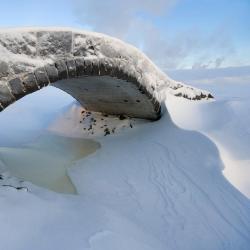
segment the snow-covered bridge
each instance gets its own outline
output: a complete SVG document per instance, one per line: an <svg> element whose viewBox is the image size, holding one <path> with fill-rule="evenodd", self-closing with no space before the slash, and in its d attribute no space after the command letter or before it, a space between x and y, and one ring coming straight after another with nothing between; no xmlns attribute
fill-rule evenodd
<svg viewBox="0 0 250 250"><path fill-rule="evenodd" d="M4 109L9 105L24 96L49 85L57 87L67 92L82 104L86 109L111 114L123 114L133 117L155 120L160 119L162 95L166 90L175 95L191 99L212 98L208 92L195 89L174 81L169 78L163 73L143 54L134 47L114 38L102 34L68 29L44 29L13 29L0 31L0 110Z"/></svg>

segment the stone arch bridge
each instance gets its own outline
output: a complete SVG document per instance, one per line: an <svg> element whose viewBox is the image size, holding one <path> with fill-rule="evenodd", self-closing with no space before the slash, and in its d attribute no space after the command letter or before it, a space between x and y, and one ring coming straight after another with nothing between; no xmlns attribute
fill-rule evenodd
<svg viewBox="0 0 250 250"><path fill-rule="evenodd" d="M38 90L46 86L51 85L66 91L83 105L86 109L111 114L124 114L128 116L154 120L160 119L161 114L161 94L164 89L171 90L174 95L192 99L211 98L210 94L204 91L200 91L171 80L163 73L144 55L134 47L114 38L102 34L66 29L57 29L13 29L0 31L0 111L5 109L9 105L26 95ZM187 95L187 88L192 95Z"/></svg>

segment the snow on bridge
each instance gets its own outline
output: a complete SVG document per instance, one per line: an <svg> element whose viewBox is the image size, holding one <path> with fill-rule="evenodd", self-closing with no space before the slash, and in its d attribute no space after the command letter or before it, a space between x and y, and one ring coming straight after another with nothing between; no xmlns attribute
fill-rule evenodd
<svg viewBox="0 0 250 250"><path fill-rule="evenodd" d="M161 102L166 91L174 95L194 100L212 98L210 93L196 89L170 79L162 72L143 54L134 47L114 38L101 34L70 29L48 28L41 29L32 28L28 29L0 30L0 110L4 109L9 105L26 95L38 90L48 85L54 86L67 92L82 104L86 109L111 114L124 114L128 116L154 120L159 119L161 114Z"/></svg>

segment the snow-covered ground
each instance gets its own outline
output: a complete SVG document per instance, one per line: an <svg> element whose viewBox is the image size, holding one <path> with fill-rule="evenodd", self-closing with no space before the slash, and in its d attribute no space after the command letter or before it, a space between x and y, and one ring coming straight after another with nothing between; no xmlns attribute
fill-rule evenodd
<svg viewBox="0 0 250 250"><path fill-rule="evenodd" d="M48 130L58 135L92 138L101 144L101 148L88 157L77 160L68 173L79 195L58 194L12 177L6 172L6 164L0 161L0 167L4 172L0 178L0 202L0 247L5 250L52 250L56 249L65 250L91 249L96 250L123 250L214 249L250 249L250 202L248 198L250 194L250 158L249 103L250 85L239 86L234 84L230 86L220 85L203 85L202 88L209 89L217 98L213 101L190 101L168 95L165 103L168 109L158 122L147 122L109 117L105 120L95 114L83 119L82 108L76 105L75 101L65 93L51 87L43 89L18 101L0 114L0 147L20 147L34 140ZM84 126L89 125L94 119L99 127L84 130ZM105 123L110 129L110 134L103 135Z"/></svg>
<svg viewBox="0 0 250 250"><path fill-rule="evenodd" d="M212 140L216 145L218 149L224 165L223 173L233 185L237 188L249 198L250 198L250 126L250 84L222 84L216 83L203 86L216 94L216 101L199 103L199 104L192 102L186 102L182 99L178 100L169 97L167 103L170 112L173 120L179 126L185 129L198 131L204 134Z"/></svg>

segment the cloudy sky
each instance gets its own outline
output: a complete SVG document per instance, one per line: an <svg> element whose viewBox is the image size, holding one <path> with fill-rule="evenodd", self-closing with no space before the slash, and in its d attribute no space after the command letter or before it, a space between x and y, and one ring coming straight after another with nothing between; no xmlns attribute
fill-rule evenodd
<svg viewBox="0 0 250 250"><path fill-rule="evenodd" d="M162 69L169 72L190 69L197 71L216 69L225 68L242 68L246 71L250 70L250 60L250 0L125 0L54 0L11 0L5 1L1 0L0 27L31 26L63 26L87 29L105 33L122 39L133 44L142 50Z"/></svg>

